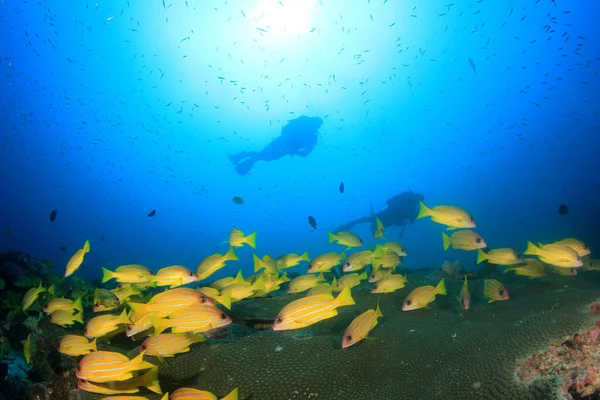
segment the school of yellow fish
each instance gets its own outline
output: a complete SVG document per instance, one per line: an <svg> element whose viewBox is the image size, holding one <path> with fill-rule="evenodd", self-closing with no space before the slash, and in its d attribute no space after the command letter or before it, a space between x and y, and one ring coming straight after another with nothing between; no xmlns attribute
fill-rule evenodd
<svg viewBox="0 0 600 400"><path fill-rule="evenodd" d="M205 332L233 323L226 311L232 303L253 297L261 297L278 290L287 282L287 293L306 293L305 297L289 302L276 316L273 325L275 331L299 329L336 316L340 307L355 305L351 290L365 281L371 283L372 294L391 293L405 287L407 276L395 272L408 251L398 242L378 243L374 249L357 251L347 256L346 251L364 246L362 240L351 232L328 233L329 241L345 247L340 253L329 252L310 259L308 254L287 254L277 258L253 255L255 275L244 279L241 268L236 276L225 277L197 289L182 286L208 279L229 262L238 260L234 249L246 245L256 249L256 232L248 235L233 227L228 240L230 247L224 254L214 254L202 260L195 272L181 265L168 266L155 273L140 264L123 265L112 271L102 268L104 283L114 279L119 285L114 289L97 288L94 294L93 313L102 313L86 321L83 336L68 334L61 339L58 352L80 358L76 372L80 389L90 392L109 395L104 399L140 400L146 397L133 395L143 388L162 395L158 379L159 366L146 361L143 356L154 356L161 362L163 358L186 352L196 343L206 341ZM548 244L528 242L524 253L538 258L526 258L511 248L487 249L487 242L471 228L477 227L475 221L468 212L458 207L441 205L429 209L422 201L417 219L427 217L455 232L451 235L442 232L442 248L477 252L477 264L484 261L504 267L504 271L532 278L547 276L546 265L557 274L568 275L576 274L577 267L592 270L600 269L600 261L589 259L590 250L583 242L571 238ZM24 312L46 291L48 300L43 309L53 323L65 327L84 322L81 299L53 298L54 287L46 289L41 285L26 292L21 303ZM383 314L378 305L357 316L346 329L341 339L341 348L347 348L367 337ZM428 307L438 295L448 295L443 278L438 284L419 287L412 290L402 302L402 311L408 311ZM140 347L140 354L131 359L120 353L97 350L97 340L106 340L123 333L134 340L145 338ZM483 292L489 302L509 299L508 290L497 279L484 279ZM212 393L192 388L181 388L170 394L166 393L162 400L217 399ZM89 240L67 262L65 278L78 271L90 249ZM472 303L466 274L458 297L461 307L467 311ZM307 273L290 280L285 271L303 262L308 263ZM384 225L377 218L373 231L373 238L385 240ZM341 264L344 275L328 281L326 277L332 269ZM24 344L25 359L30 363L32 343L30 334ZM238 389L234 388L223 400L238 399ZM145 292L164 287L158 294L144 296ZM122 311L113 315L110 311L122 307ZM370 275L365 268L370 265Z"/></svg>

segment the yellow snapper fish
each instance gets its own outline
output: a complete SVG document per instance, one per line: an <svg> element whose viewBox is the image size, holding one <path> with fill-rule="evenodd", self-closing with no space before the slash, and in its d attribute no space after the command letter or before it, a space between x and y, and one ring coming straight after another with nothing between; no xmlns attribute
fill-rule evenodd
<svg viewBox="0 0 600 400"><path fill-rule="evenodd" d="M317 275L313 274L302 275L292 279L287 288L287 293L300 293L308 290L312 288L318 284L325 281L322 272Z"/></svg>
<svg viewBox="0 0 600 400"><path fill-rule="evenodd" d="M411 291L403 303L402 308L403 311L407 311L414 310L426 307L435 300L436 294L445 295L447 294L445 286L444 279L441 279L437 286L430 285L418 287Z"/></svg>
<svg viewBox="0 0 600 400"><path fill-rule="evenodd" d="M254 269L255 274L261 270L261 269L265 269L266 273L271 275L275 275L279 273L276 260L270 256L266 255L261 259L253 253Z"/></svg>
<svg viewBox="0 0 600 400"><path fill-rule="evenodd" d="M430 216L434 222L447 226L447 230L452 230L458 228L476 228L476 223L472 216L467 212L459 207L442 205L436 206L431 209L429 208L421 201L420 204L420 210L417 219L418 219Z"/></svg>
<svg viewBox="0 0 600 400"><path fill-rule="evenodd" d="M38 286L39 287L34 287L29 289L24 295L22 299L22 311L25 311L30 308L32 304L36 301L40 294L46 292L46 289L44 289L41 283L41 281Z"/></svg>
<svg viewBox="0 0 600 400"><path fill-rule="evenodd" d="M129 284L122 284L118 287L109 291L114 294L118 299L121 304L125 302L130 300L131 297L142 294L141 293L137 286Z"/></svg>
<svg viewBox="0 0 600 400"><path fill-rule="evenodd" d="M583 262L577 252L567 245L560 245L554 244L535 246L530 240L527 244L527 248L524 254L531 255L535 255L539 257L541 261L554 266L566 268L570 268L583 266Z"/></svg>
<svg viewBox="0 0 600 400"><path fill-rule="evenodd" d="M90 250L90 243L88 238L85 243L83 247L76 252L69 260L66 266L64 277L68 277L77 271L83 262L85 256Z"/></svg>
<svg viewBox="0 0 600 400"><path fill-rule="evenodd" d="M323 294L332 294L333 290L337 287L337 282L335 276L331 284L325 283L327 282L317 284L317 285L312 288L307 292L306 297L318 295Z"/></svg>
<svg viewBox="0 0 600 400"><path fill-rule="evenodd" d="M69 334L61 338L58 348L58 351L63 354L75 357L88 354L94 351L97 351L96 338L94 338L91 342L83 336Z"/></svg>
<svg viewBox="0 0 600 400"><path fill-rule="evenodd" d="M227 286L221 290L222 295L229 295L232 303L248 298L254 295L255 292L264 291L266 288L264 284L264 278L260 277L260 278L254 281L251 285L241 284L234 284Z"/></svg>
<svg viewBox="0 0 600 400"><path fill-rule="evenodd" d="M57 298L50 301L43 307L42 311L47 314L51 314L55 311L60 310L78 310L79 312L83 312L81 297L74 301L70 299L61 298Z"/></svg>
<svg viewBox="0 0 600 400"><path fill-rule="evenodd" d="M137 356L131 360L123 354L107 351L95 351L84 356L79 362L76 372L77 378L97 383L114 382L120 382L133 378L132 372L156 367L149 362L143 361L144 352L143 351Z"/></svg>
<svg viewBox="0 0 600 400"><path fill-rule="evenodd" d="M348 287L353 288L359 285L362 280L368 279L368 275L366 271L362 271L364 272L360 274L358 273L352 273L341 276L337 281L337 286L332 290L335 292L341 291L344 287Z"/></svg>
<svg viewBox="0 0 600 400"><path fill-rule="evenodd" d="M150 334L147 331L153 327L152 320L151 322L150 317L154 315L154 313L150 313L139 316L134 313L130 317L131 323L126 326L125 332L127 337L131 337L135 341L135 335L145 333Z"/></svg>
<svg viewBox="0 0 600 400"><path fill-rule="evenodd" d="M237 247L241 247L245 244L247 244L254 249L256 249L256 238L257 232L254 232L244 237L244 233L240 230L233 228L230 234L229 239L229 243L232 248Z"/></svg>
<svg viewBox="0 0 600 400"><path fill-rule="evenodd" d="M72 309L64 310L57 310L52 313L50 319L51 323L58 325L63 327L72 325L76 322L83 323L83 313L79 312L75 314L72 312L76 311Z"/></svg>
<svg viewBox="0 0 600 400"><path fill-rule="evenodd" d="M570 268L558 267L551 265L550 267L553 273L564 276L573 276L577 275L577 269L579 268Z"/></svg>
<svg viewBox="0 0 600 400"><path fill-rule="evenodd" d="M281 256L276 259L277 266L279 270L290 268L295 266L299 264L303 261L310 262L310 259L307 251L300 255L294 253L286 254Z"/></svg>
<svg viewBox="0 0 600 400"><path fill-rule="evenodd" d="M111 382L104 384L98 384L82 379L78 379L78 388L88 392L102 394L127 394L138 393L140 387L144 387L153 392L158 394L162 394L158 379L158 367L154 367L144 374L122 382Z"/></svg>
<svg viewBox="0 0 600 400"><path fill-rule="evenodd" d="M343 306L354 305L356 301L352 298L350 288L346 286L336 298L331 295L326 294L300 298L300 299L293 301L284 307L275 318L273 329L276 331L297 329L309 326L325 319L331 318L337 315L337 308Z"/></svg>
<svg viewBox="0 0 600 400"><path fill-rule="evenodd" d="M175 312L193 305L207 304L214 305L213 301L209 299L206 295L192 288L176 288L164 291L153 296L151 300L147 303L139 303L129 302L128 304L135 313L140 317L146 314L154 312L158 315L165 317Z"/></svg>
<svg viewBox="0 0 600 400"><path fill-rule="evenodd" d="M378 244L376 246L375 252L379 252L383 253L394 252L399 256L402 257L407 256L407 251L405 247L400 243L396 242L386 242L388 243Z"/></svg>
<svg viewBox="0 0 600 400"><path fill-rule="evenodd" d="M307 272L309 273L313 273L328 272L332 268L340 264L345 257L345 252L338 253L332 252L322 254L314 258L310 263Z"/></svg>
<svg viewBox="0 0 600 400"><path fill-rule="evenodd" d="M380 249L375 251L373 256L371 260L372 267L376 270L382 268L394 269L401 264L401 259L399 255L395 252L384 252L384 250L380 248Z"/></svg>
<svg viewBox="0 0 600 400"><path fill-rule="evenodd" d="M210 284L209 286L220 291L220 290L229 285L234 283L238 283L250 285L251 283L245 280L242 273L242 269L241 271L240 269L235 277L228 277L222 278Z"/></svg>
<svg viewBox="0 0 600 400"><path fill-rule="evenodd" d="M26 363L27 364L31 364L31 358L34 354L32 351L33 341L32 337L32 333L30 332L24 342L23 353L24 351L24 356Z"/></svg>
<svg viewBox="0 0 600 400"><path fill-rule="evenodd" d="M369 333L377 324L377 319L383 315L380 309L378 300L376 309L370 309L357 316L350 324L345 331L342 342L342 348L346 348L366 338Z"/></svg>
<svg viewBox="0 0 600 400"><path fill-rule="evenodd" d="M523 263L524 261L523 257L519 253L512 249L508 248L502 248L498 249L489 250L487 253L480 249L478 251L477 264L487 260L489 263L499 265L511 265Z"/></svg>
<svg viewBox="0 0 600 400"><path fill-rule="evenodd" d="M508 266L504 269L504 273L511 271L518 275L522 276L526 276L530 278L537 278L546 276L547 272L542 262L536 259L532 258L528 258L524 260L524 264L519 264Z"/></svg>
<svg viewBox="0 0 600 400"><path fill-rule="evenodd" d="M209 287L202 287L197 290L204 294L211 299L216 301L227 309L231 309L231 293L226 293L221 295L219 290Z"/></svg>
<svg viewBox="0 0 600 400"><path fill-rule="evenodd" d="M231 324L233 320L228 315L216 307L208 305L198 305L184 309L170 315L168 319L160 317L152 314L149 318L155 329L155 334L159 334L163 332L167 329L171 329L171 333L180 333L193 332L200 333Z"/></svg>
<svg viewBox="0 0 600 400"><path fill-rule="evenodd" d="M468 288L468 284L467 275L464 275L464 281L463 285L461 289L460 295L458 299L463 309L467 310L470 308L471 298L470 293Z"/></svg>
<svg viewBox="0 0 600 400"><path fill-rule="evenodd" d="M336 242L339 244L350 248L363 246L363 243L360 238L356 235L350 232L341 231L336 234L328 232L329 243Z"/></svg>
<svg viewBox="0 0 600 400"><path fill-rule="evenodd" d="M373 251L369 250L365 250L358 252L354 253L347 257L344 263L343 270L345 272L359 271L364 268L371 263L371 259L373 255Z"/></svg>
<svg viewBox="0 0 600 400"><path fill-rule="evenodd" d="M592 252L587 245L583 242L577 239L573 238L567 238L554 243L552 244L559 245L565 245L575 250L580 257L583 257L590 254Z"/></svg>
<svg viewBox="0 0 600 400"><path fill-rule="evenodd" d="M91 339L104 336L118 329L120 325L127 325L131 322L126 310L125 310L119 315L114 315L108 314L97 316L88 321L84 330L84 336Z"/></svg>
<svg viewBox="0 0 600 400"><path fill-rule="evenodd" d="M145 351L146 355L162 358L163 357L172 357L178 354L188 352L192 344L206 341L206 337L201 334L196 334L192 336L186 334L170 333L165 334L159 334L146 339L140 347L140 351Z"/></svg>
<svg viewBox="0 0 600 400"><path fill-rule="evenodd" d="M371 290L371 293L391 293L397 290L404 288L407 281L407 277L397 274L390 274L376 281Z"/></svg>
<svg viewBox="0 0 600 400"><path fill-rule="evenodd" d="M158 287L164 286L168 286L172 288L198 281L198 276L193 272L187 268L183 266L179 265L173 265L160 269L154 277L154 281Z"/></svg>
<svg viewBox="0 0 600 400"><path fill-rule="evenodd" d="M154 277L151 271L144 266L137 264L120 265L115 271L111 271L103 267L102 268L103 275L102 282L103 283L115 278L118 283L141 283L152 282Z"/></svg>
<svg viewBox="0 0 600 400"><path fill-rule="evenodd" d="M93 298L93 312L99 312L112 310L120 306L121 302L117 296L112 292L106 289L102 288L96 288Z"/></svg>
<svg viewBox="0 0 600 400"><path fill-rule="evenodd" d="M583 269L587 271L595 271L600 270L600 259L593 259L589 256L583 256L582 259L583 265Z"/></svg>
<svg viewBox="0 0 600 400"><path fill-rule="evenodd" d="M383 238L384 234L384 227L381 221L378 217L375 217L375 223L372 230L373 238L377 239L382 238Z"/></svg>
<svg viewBox="0 0 600 400"><path fill-rule="evenodd" d="M173 392L168 399L160 399L163 400L218 400L217 396L210 392L192 388L180 388ZM220 400L238 400L239 396L238 392L238 388L236 388L226 396Z"/></svg>
<svg viewBox="0 0 600 400"><path fill-rule="evenodd" d="M373 283L378 281L387 276L389 276L393 274L393 269L385 268L373 268L368 280L369 283Z"/></svg>
<svg viewBox="0 0 600 400"><path fill-rule="evenodd" d="M490 303L501 300L509 300L509 293L502 284L498 281L494 279L484 279L484 296L488 299L488 303Z"/></svg>
<svg viewBox="0 0 600 400"><path fill-rule="evenodd" d="M445 252L450 247L460 250L470 251L480 249L487 247L485 240L477 233L471 230L461 230L454 233L450 236L442 232L443 244Z"/></svg>
<svg viewBox="0 0 600 400"><path fill-rule="evenodd" d="M216 253L204 259L199 265L197 269L196 273L199 279L202 280L206 279L216 272L224 267L227 261L232 261L239 260L234 251L234 247L230 247L230 249L224 254Z"/></svg>
<svg viewBox="0 0 600 400"><path fill-rule="evenodd" d="M265 296L270 293L274 291L279 290L282 283L289 282L290 280L287 274L283 274L279 277L276 275L263 274L262 276L264 281L265 290L256 290L253 297L260 297Z"/></svg>

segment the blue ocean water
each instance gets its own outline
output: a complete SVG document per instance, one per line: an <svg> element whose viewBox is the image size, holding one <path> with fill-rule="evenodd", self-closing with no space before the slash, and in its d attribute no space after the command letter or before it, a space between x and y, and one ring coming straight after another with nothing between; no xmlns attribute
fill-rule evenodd
<svg viewBox="0 0 600 400"><path fill-rule="evenodd" d="M327 244L327 233L348 221L385 208L387 198L410 190L423 194L427 205L451 204L468 209L490 247L510 247L522 252L527 240L549 242L573 236L598 249L600 185L598 151L600 143L600 37L597 27L600 9L595 1L426 1L182 1L0 1L0 174L2 193L0 247L54 260L60 272L72 254L89 238L92 247L78 275L99 279L101 265L111 269L122 264L139 263L155 269L178 263L194 269L205 256L228 249L221 244L234 226L248 233L258 230L257 255L309 251L311 257L343 247ZM257 163L248 175L237 174L227 155L246 150L259 150L279 136L285 123L303 114L323 118L317 147L306 157L285 157L276 161ZM444 228L425 219L407 226L401 238L397 229L387 230L388 239L401 241L410 252L404 261L411 268L439 267L445 259L461 261L467 268L476 261L473 252L443 251L440 233ZM251 248L237 251L242 261L226 267L217 277L252 269ZM369 247L374 245L368 223L353 229ZM558 215L561 203L569 206L569 214ZM308 215L317 219L317 230L307 223ZM234 195L244 198L243 206L232 202ZM48 214L57 208L57 219L51 223Z"/></svg>

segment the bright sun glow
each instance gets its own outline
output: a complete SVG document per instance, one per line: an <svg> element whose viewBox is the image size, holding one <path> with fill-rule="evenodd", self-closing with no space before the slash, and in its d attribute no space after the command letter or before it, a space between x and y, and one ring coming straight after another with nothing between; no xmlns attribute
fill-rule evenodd
<svg viewBox="0 0 600 400"><path fill-rule="evenodd" d="M298 35L310 32L313 28L311 25L311 16L315 4L314 0L261 0L254 11L253 15L253 19L257 29L262 33L266 35L286 36L287 35Z"/></svg>

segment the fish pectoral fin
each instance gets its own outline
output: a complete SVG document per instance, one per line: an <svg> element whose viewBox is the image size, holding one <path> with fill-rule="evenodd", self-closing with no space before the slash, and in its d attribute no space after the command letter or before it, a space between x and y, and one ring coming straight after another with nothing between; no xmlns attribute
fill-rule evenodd
<svg viewBox="0 0 600 400"><path fill-rule="evenodd" d="M364 340L370 340L372 341L377 339L373 336L366 336L365 335Z"/></svg>
<svg viewBox="0 0 600 400"><path fill-rule="evenodd" d="M452 227L447 227L446 230L449 231L455 230L458 228Z"/></svg>
<svg viewBox="0 0 600 400"><path fill-rule="evenodd" d="M157 360L158 359L160 363L164 363L164 357L162 356L157 356Z"/></svg>

